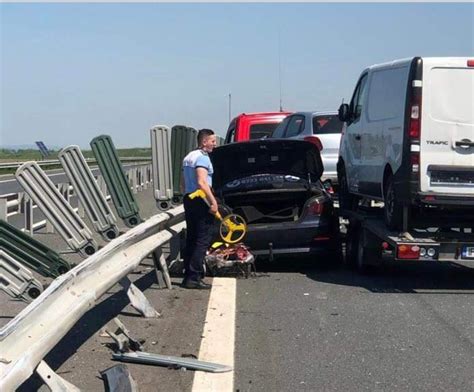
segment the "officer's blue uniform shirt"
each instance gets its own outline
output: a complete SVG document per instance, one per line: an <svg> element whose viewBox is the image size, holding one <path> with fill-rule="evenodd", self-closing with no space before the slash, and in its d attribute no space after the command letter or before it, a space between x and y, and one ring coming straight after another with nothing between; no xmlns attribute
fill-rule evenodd
<svg viewBox="0 0 474 392"><path fill-rule="evenodd" d="M212 186L212 181L213 167L210 159L208 153L202 150L198 149L190 152L183 160L183 171L185 190L185 194L195 192L199 187L197 181L196 168L201 167L207 169L208 174L207 179L209 186Z"/></svg>

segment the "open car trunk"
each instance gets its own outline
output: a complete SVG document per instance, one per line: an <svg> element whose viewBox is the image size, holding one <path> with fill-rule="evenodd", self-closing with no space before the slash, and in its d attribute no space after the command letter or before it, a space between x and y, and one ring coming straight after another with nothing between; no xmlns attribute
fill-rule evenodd
<svg viewBox="0 0 474 392"><path fill-rule="evenodd" d="M240 215L250 224L292 222L300 219L305 203L312 197L325 195L319 180L323 171L323 167L318 149L312 144L304 141L294 140L278 140L270 139L225 145L215 149L211 156L214 166L213 185L216 193L224 205L228 207L235 213Z"/></svg>
<svg viewBox="0 0 474 392"><path fill-rule="evenodd" d="M318 194L306 191L294 192L284 192L280 191L258 193L257 192L243 195L241 194L229 194L224 198L223 203L230 208L232 212L242 216L248 224L265 223L273 223L297 221L301 215L305 204L309 197Z"/></svg>

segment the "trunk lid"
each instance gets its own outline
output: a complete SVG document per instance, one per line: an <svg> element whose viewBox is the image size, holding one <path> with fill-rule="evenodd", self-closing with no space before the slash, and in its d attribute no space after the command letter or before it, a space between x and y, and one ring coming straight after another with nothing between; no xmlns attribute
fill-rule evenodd
<svg viewBox="0 0 474 392"><path fill-rule="evenodd" d="M246 185L254 189L265 188L271 184L275 184L274 178L281 178L282 185L312 181L318 181L324 170L319 151L312 143L296 140L267 139L223 145L214 149L210 156L214 167L213 186L216 191L229 191L236 188L240 188L244 179Z"/></svg>

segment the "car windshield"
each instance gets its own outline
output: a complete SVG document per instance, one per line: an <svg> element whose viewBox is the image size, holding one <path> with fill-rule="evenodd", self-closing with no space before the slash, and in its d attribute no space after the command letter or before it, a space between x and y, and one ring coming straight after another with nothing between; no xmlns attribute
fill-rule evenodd
<svg viewBox="0 0 474 392"><path fill-rule="evenodd" d="M250 126L250 139L260 139L266 136L270 136L278 125L280 124L278 123L266 123L262 124L255 124Z"/></svg>
<svg viewBox="0 0 474 392"><path fill-rule="evenodd" d="M332 115L318 115L313 118L313 134L341 134L342 130L343 123L341 122L336 114Z"/></svg>

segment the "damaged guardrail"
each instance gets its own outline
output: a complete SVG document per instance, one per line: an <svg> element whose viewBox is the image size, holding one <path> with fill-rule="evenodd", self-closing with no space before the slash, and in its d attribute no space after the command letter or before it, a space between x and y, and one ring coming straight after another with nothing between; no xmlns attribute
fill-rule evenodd
<svg viewBox="0 0 474 392"><path fill-rule="evenodd" d="M85 160L79 147L73 145L65 148L59 152L58 157L63 167L65 172L77 194L84 209L94 226L95 230L107 241L114 239L119 235L119 230L116 224L116 219L111 210L104 196L100 190L90 169Z"/></svg>
<svg viewBox="0 0 474 392"><path fill-rule="evenodd" d="M9 254L0 248L0 289L7 293L9 295L14 298L19 298L27 302L29 302L38 297L43 290L43 286L38 280L33 277L32 273L17 260Z"/></svg>
<svg viewBox="0 0 474 392"><path fill-rule="evenodd" d="M92 236L92 233L73 208L58 190L52 181L38 165L34 161L25 163L19 167L15 175L18 181L31 198L43 212L47 219L51 222L58 232L72 249L76 250L86 257L94 253L97 249L97 245ZM67 192L69 195L69 186L67 186Z"/></svg>
<svg viewBox="0 0 474 392"><path fill-rule="evenodd" d="M13 226L0 219L0 249L8 253L23 265L46 277L51 277L55 278L71 269L71 265L65 260L61 258L59 254L40 242Z"/></svg>
<svg viewBox="0 0 474 392"><path fill-rule="evenodd" d="M38 298L19 313L16 317L0 330L0 391L15 390L37 370L41 377L48 373L51 378L50 372L43 372L38 366L44 364L43 358L87 311L95 306L102 295L118 282L128 280L127 274L134 270L143 259L169 241L185 227L183 206L179 206L166 212L156 215L120 236L65 274L55 279L52 283ZM55 379L63 380L55 374Z"/></svg>
<svg viewBox="0 0 474 392"><path fill-rule="evenodd" d="M91 147L96 158L99 167L112 198L112 200L120 217L128 227L133 227L140 223L142 220L139 214L139 207L131 191L115 147L110 136L106 135L102 135L94 138L90 143Z"/></svg>
<svg viewBox="0 0 474 392"><path fill-rule="evenodd" d="M170 157L170 145L171 131L169 127L162 125L157 125L150 130L152 153L152 158L154 195L157 205L160 210L166 210L171 207L171 200L173 196L172 169L172 163Z"/></svg>

